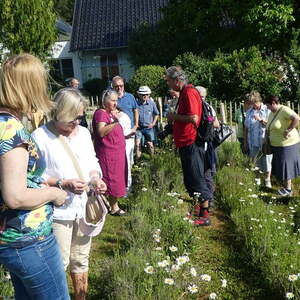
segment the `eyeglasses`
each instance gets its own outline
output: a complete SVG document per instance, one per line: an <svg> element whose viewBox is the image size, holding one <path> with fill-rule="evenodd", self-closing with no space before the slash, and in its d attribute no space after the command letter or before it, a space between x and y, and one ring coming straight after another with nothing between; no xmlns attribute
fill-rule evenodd
<svg viewBox="0 0 300 300"><path fill-rule="evenodd" d="M124 87L124 85L114 85L114 88L120 88Z"/></svg>
<svg viewBox="0 0 300 300"><path fill-rule="evenodd" d="M80 124L81 122L84 118L84 115L80 115L78 116L72 121L68 122L68 124L72 124L77 122L75 121L79 121Z"/></svg>
<svg viewBox="0 0 300 300"><path fill-rule="evenodd" d="M150 94L142 94L142 97L150 96Z"/></svg>

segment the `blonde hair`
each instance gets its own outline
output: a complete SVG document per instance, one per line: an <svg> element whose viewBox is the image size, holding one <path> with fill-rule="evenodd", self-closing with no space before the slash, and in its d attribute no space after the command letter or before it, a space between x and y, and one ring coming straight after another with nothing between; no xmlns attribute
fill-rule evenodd
<svg viewBox="0 0 300 300"><path fill-rule="evenodd" d="M118 98L118 93L114 90L112 90L108 89L103 92L100 106L101 106L104 110L106 102L114 95L115 96Z"/></svg>
<svg viewBox="0 0 300 300"><path fill-rule="evenodd" d="M250 93L246 95L246 100L252 103L252 104L256 103L260 103L262 102L262 98L259 92L255 91L254 91L250 92Z"/></svg>
<svg viewBox="0 0 300 300"><path fill-rule="evenodd" d="M30 54L21 54L19 55L11 56L4 62L0 71L0 106L10 109L21 114L26 114L38 111L46 113L51 109L51 103L48 94L48 90L47 83L48 75L40 59Z"/></svg>
<svg viewBox="0 0 300 300"><path fill-rule="evenodd" d="M81 108L87 108L88 102L78 90L71 88L65 88L60 90L55 94L53 99L54 101L54 106L50 114L51 118L55 121L68 122L73 121L77 117L79 112Z"/></svg>

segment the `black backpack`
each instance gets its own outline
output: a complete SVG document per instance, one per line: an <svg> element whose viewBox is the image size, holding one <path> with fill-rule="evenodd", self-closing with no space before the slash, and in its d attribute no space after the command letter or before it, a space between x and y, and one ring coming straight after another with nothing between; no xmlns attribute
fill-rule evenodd
<svg viewBox="0 0 300 300"><path fill-rule="evenodd" d="M198 128L197 129L197 135L196 142L198 145L202 145L207 142L213 142L214 138L214 121L215 117L213 115L212 109L210 105L206 102L202 100L202 114L200 123Z"/></svg>

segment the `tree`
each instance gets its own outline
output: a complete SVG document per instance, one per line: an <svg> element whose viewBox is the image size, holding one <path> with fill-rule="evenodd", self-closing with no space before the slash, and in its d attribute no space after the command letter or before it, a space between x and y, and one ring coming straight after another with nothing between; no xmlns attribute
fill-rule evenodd
<svg viewBox="0 0 300 300"><path fill-rule="evenodd" d="M53 1L51 0L46 1L42 0L0 0L0 43L2 43L4 48L7 48L11 54L18 54L24 52L30 53L43 59L47 57L50 49L56 38L56 31L55 27L56 15L53 8Z"/></svg>
<svg viewBox="0 0 300 300"><path fill-rule="evenodd" d="M167 87L166 83L164 79L165 72L165 68L164 68L160 66L149 65L147 66L143 66L136 70L135 74L129 82L129 89L134 93L137 91L140 86L144 86L145 85L149 86L152 91L152 96L154 97L161 96L165 95L167 91Z"/></svg>
<svg viewBox="0 0 300 300"><path fill-rule="evenodd" d="M72 24L73 19L73 15L74 7L75 0L54 0L54 8L58 16L62 19L70 24Z"/></svg>

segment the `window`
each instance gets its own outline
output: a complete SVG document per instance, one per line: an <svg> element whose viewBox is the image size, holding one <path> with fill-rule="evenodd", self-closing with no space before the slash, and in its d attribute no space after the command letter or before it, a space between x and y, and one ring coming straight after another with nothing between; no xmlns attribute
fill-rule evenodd
<svg viewBox="0 0 300 300"><path fill-rule="evenodd" d="M101 55L101 70L102 78L110 80L113 77L119 74L119 71L118 58L116 54L112 54L108 55Z"/></svg>
<svg viewBox="0 0 300 300"><path fill-rule="evenodd" d="M57 81L64 82L66 79L74 76L73 65L72 59L63 59L61 60L52 60L52 67L50 73L53 78Z"/></svg>

